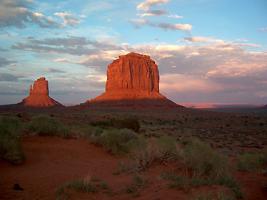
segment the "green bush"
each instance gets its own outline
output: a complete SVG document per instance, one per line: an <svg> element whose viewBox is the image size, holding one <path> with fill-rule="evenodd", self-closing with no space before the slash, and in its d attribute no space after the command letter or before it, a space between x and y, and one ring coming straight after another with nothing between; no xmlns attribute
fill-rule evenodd
<svg viewBox="0 0 267 200"><path fill-rule="evenodd" d="M227 187L231 189L236 198L240 199L244 197L243 196L239 185L236 181L232 176L226 176L218 177L214 179L205 177L197 176L189 177L191 176L178 175L171 173L166 172L161 174L161 178L170 181L169 186L169 187L174 188L178 188L182 189L187 190L191 187L205 185L222 185Z"/></svg>
<svg viewBox="0 0 267 200"><path fill-rule="evenodd" d="M46 116L40 116L33 118L31 122L29 123L28 130L29 131L40 136L55 136L66 137L70 136L70 132L68 128L63 124L59 121L54 118Z"/></svg>
<svg viewBox="0 0 267 200"><path fill-rule="evenodd" d="M93 193L97 192L97 189L95 185L90 181L85 180L81 179L77 179L79 180L74 180L66 183L64 184L56 190L56 199L59 200L68 199L68 196L67 191L69 190L73 190L77 192L88 193Z"/></svg>
<svg viewBox="0 0 267 200"><path fill-rule="evenodd" d="M23 153L20 140L20 125L19 121L15 118L9 117L4 117L0 119L0 158L8 161L13 164L18 164L22 163L25 159L24 153Z"/></svg>
<svg viewBox="0 0 267 200"><path fill-rule="evenodd" d="M105 181L100 179L96 177L93 177L89 179L78 179L71 181L65 183L59 187L56 191L56 199L59 200L63 200L70 199L70 193L68 192L73 191L83 193L96 193L100 191L107 194L111 195L112 193L112 191L109 186Z"/></svg>
<svg viewBox="0 0 267 200"><path fill-rule="evenodd" d="M194 185L201 184L217 184L226 186L230 188L234 193L237 198L242 198L242 193L239 185L236 181L231 175L231 173L227 158L220 154L214 150L207 144L195 138L190 138L192 139L182 141L182 143L184 146L182 154L185 163L188 168L192 170L193 173L192 178Z"/></svg>
<svg viewBox="0 0 267 200"><path fill-rule="evenodd" d="M243 198L243 195L240 187L238 183L232 176L228 175L229 176L224 176L216 179L215 182L218 184L223 185L231 189L235 195L236 198L241 199Z"/></svg>
<svg viewBox="0 0 267 200"><path fill-rule="evenodd" d="M127 153L138 143L138 137L134 131L127 129L107 129L102 132L98 131L91 135L91 141L94 143L102 145L105 148L109 151L114 154Z"/></svg>
<svg viewBox="0 0 267 200"><path fill-rule="evenodd" d="M259 171L263 170L264 166L264 163L266 163L266 159L264 153L245 153L243 154L238 156L237 159L237 166L240 171Z"/></svg>
<svg viewBox="0 0 267 200"><path fill-rule="evenodd" d="M140 124L138 120L139 119L134 118L130 118L118 119L112 118L112 119L100 121L92 122L91 124L94 126L98 126L104 128L109 128L124 129L128 129L132 130L136 132L139 132L140 128Z"/></svg>
<svg viewBox="0 0 267 200"><path fill-rule="evenodd" d="M186 143L183 149L182 155L186 165L193 170L195 176L204 176L212 178L215 178L227 175L229 175L229 166L227 158L220 154L214 150L207 144L197 139L194 138L192 139Z"/></svg>
<svg viewBox="0 0 267 200"><path fill-rule="evenodd" d="M235 196L234 198L232 195L224 193L225 192L219 192L214 194L212 193L199 194L193 197L192 200L235 200Z"/></svg>
<svg viewBox="0 0 267 200"><path fill-rule="evenodd" d="M176 144L177 146L175 138L168 136L162 136L157 139L157 143L159 150L160 156L162 160L173 160L177 158L178 154Z"/></svg>
<svg viewBox="0 0 267 200"><path fill-rule="evenodd" d="M166 162L177 159L178 155L176 146L176 142L174 138L167 136L162 136L162 137L141 142L142 146L134 151L131 152L131 158L133 162L131 167L136 169L133 171L143 171L149 168L153 163L158 162L163 163L161 162Z"/></svg>
<svg viewBox="0 0 267 200"><path fill-rule="evenodd" d="M138 196L140 194L138 194L140 190L146 186L147 182L147 180L143 177L137 174L132 177L132 181L131 184L127 185L125 189L126 193L130 193L134 195L134 196Z"/></svg>
<svg viewBox="0 0 267 200"><path fill-rule="evenodd" d="M162 173L161 176L162 179L170 181L169 186L171 188L180 188L186 190L191 186L191 182L190 178L189 178L185 176L178 175L171 173Z"/></svg>

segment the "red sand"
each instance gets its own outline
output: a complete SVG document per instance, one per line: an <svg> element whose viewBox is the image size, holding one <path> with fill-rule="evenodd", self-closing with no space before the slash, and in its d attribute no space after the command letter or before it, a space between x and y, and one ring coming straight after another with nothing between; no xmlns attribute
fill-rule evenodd
<svg viewBox="0 0 267 200"><path fill-rule="evenodd" d="M123 190L125 186L130 184L132 175L123 174L119 175L113 175L117 168L118 161L123 160L124 158L113 156L105 152L103 148L94 146L87 141L82 139L62 139L54 137L28 137L23 139L23 146L27 159L24 165L14 166L4 161L0 161L0 199L55 199L55 190L66 181L70 181L74 179L94 176L106 181L111 188L115 192L115 196L109 196L100 192L95 194L74 194L71 199L110 199L117 200L129 199L133 198L130 194L126 194ZM141 191L140 196L134 199L147 199L151 200L170 199L188 199L189 195L181 190L169 189L166 182L158 178L161 172L168 170L173 169L173 165L170 164L166 165L158 165L153 167L143 174L148 180L148 186ZM265 176L253 173L237 173L237 177L243 187L242 189L245 194L245 199L254 200L264 200L267 196L267 191L263 189L263 185L267 183L267 177ZM210 187L205 186L192 189L193 193L205 192L218 189L219 185ZM17 182L25 191L16 191L12 189Z"/></svg>

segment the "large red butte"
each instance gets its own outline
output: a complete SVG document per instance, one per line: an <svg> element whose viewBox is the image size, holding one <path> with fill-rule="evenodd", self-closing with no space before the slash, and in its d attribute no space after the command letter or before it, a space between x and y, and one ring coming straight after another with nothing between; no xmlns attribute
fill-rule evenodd
<svg viewBox="0 0 267 200"><path fill-rule="evenodd" d="M130 101L134 103L138 102L138 103L146 101L146 105L151 100L158 103L163 104L175 105L175 104L159 93L159 73L157 64L148 56L135 53L130 53L125 55L119 56L119 59L114 60L108 67L107 72L107 76L106 89L104 93L94 99L87 101L87 103L96 103L105 102L110 104L112 102L114 103Z"/></svg>

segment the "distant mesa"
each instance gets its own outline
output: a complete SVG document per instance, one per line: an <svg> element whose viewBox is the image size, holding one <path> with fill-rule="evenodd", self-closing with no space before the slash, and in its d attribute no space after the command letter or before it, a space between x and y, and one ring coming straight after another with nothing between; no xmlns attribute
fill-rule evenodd
<svg viewBox="0 0 267 200"><path fill-rule="evenodd" d="M108 65L107 74L106 88L104 93L97 97L91 100L88 100L85 104L93 105L95 104L116 105L120 106L131 105L156 106L177 106L176 104L165 97L159 92L159 73L157 64L149 56L131 52L131 53L121 56Z"/></svg>
<svg viewBox="0 0 267 200"><path fill-rule="evenodd" d="M29 96L22 100L21 104L20 102L19 104L26 106L33 107L47 107L58 106L62 106L60 103L49 97L49 92L48 81L43 77L42 77L33 82L35 83L34 84L30 86L30 92Z"/></svg>

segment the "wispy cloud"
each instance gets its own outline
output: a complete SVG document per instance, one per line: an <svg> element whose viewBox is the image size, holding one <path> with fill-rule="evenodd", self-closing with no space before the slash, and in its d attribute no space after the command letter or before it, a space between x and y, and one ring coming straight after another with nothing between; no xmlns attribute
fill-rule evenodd
<svg viewBox="0 0 267 200"><path fill-rule="evenodd" d="M168 12L164 10L149 10L149 11L139 14L138 15L138 16L143 17L158 16L160 16L168 14Z"/></svg>
<svg viewBox="0 0 267 200"><path fill-rule="evenodd" d="M210 37L196 36L194 37L185 37L184 40L186 41L195 43L196 41L196 43L201 42L205 43L212 42L220 43L224 43L224 41L219 39L215 39Z"/></svg>
<svg viewBox="0 0 267 200"><path fill-rule="evenodd" d="M60 17L63 21L63 26L74 26L80 23L80 19L79 19L72 14L68 12L57 12L53 15Z"/></svg>
<svg viewBox="0 0 267 200"><path fill-rule="evenodd" d="M262 32L267 32L267 27L263 27L258 30Z"/></svg>
<svg viewBox="0 0 267 200"><path fill-rule="evenodd" d="M183 24L179 23L175 24L163 22L153 22L146 19L134 19L129 21L136 26L138 28L142 26L147 26L156 27L165 30L170 30L174 31L178 30L185 31L191 31L192 29L192 25L190 24Z"/></svg>
<svg viewBox="0 0 267 200"><path fill-rule="evenodd" d="M72 14L68 12L57 12L52 16L48 16L43 13L34 10L35 4L30 0L2 0L0 3L0 27L9 27L24 28L31 24L35 24L42 28L61 28L67 26L72 26L76 25L80 23L80 19ZM59 18L63 19L63 23L59 22Z"/></svg>
<svg viewBox="0 0 267 200"><path fill-rule="evenodd" d="M41 13L32 11L32 1L26 0L3 0L1 1L0 2L0 27L4 27L13 26L17 28L24 28L28 25L26 24L32 23L37 25L43 28L53 28L61 26L54 20L50 17L48 17Z"/></svg>
<svg viewBox="0 0 267 200"><path fill-rule="evenodd" d="M37 52L51 53L52 52L62 54L67 54L80 56L83 55L92 54L102 50L109 49L118 49L122 48L114 44L101 42L93 40L90 40L84 37L67 37L65 38L48 38L40 40L38 39L28 39L27 42L23 43L17 43L12 46L13 49L17 49L22 50Z"/></svg>
<svg viewBox="0 0 267 200"><path fill-rule="evenodd" d="M137 5L137 9L139 10L146 11L150 10L151 7L155 5L157 5L164 4L169 2L169 0L145 0L145 1L140 3L140 4Z"/></svg>
<svg viewBox="0 0 267 200"><path fill-rule="evenodd" d="M18 81L19 78L21 78L21 76L17 76L9 73L0 73L0 82L14 82Z"/></svg>
<svg viewBox="0 0 267 200"><path fill-rule="evenodd" d="M180 19L185 18L183 16L175 14L170 14L172 15L168 15L169 18Z"/></svg>
<svg viewBox="0 0 267 200"><path fill-rule="evenodd" d="M11 64L16 63L16 61L7 59L3 57L0 57L0 68L3 67L5 67Z"/></svg>

